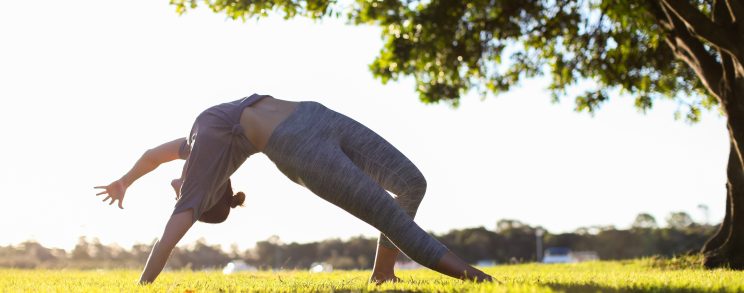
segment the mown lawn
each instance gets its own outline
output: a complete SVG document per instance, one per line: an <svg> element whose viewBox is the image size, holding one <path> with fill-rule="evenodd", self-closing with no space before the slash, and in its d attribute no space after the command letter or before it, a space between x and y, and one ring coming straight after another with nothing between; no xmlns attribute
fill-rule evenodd
<svg viewBox="0 0 744 293"><path fill-rule="evenodd" d="M678 261L663 261L646 259L624 262L599 262L575 264L547 265L533 264L498 266L483 269L498 279L501 283L476 284L452 279L427 270L399 271L398 275L405 281L398 283L390 283L379 286L368 284L369 271L339 271L331 273L310 273L302 271L258 272L224 275L220 272L197 272L183 271L163 273L155 283L145 286L135 285L140 271L126 270L97 271L53 270L30 270L0 269L0 292L27 292L31 291L56 292L260 292L272 291L293 292L326 292L333 291L374 292L378 291L395 292L666 292L744 292L744 272L725 270L706 270Z"/></svg>

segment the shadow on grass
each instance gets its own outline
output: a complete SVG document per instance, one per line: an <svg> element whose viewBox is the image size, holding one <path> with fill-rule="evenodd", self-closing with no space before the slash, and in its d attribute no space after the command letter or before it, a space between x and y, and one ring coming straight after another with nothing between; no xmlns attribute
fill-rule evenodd
<svg viewBox="0 0 744 293"><path fill-rule="evenodd" d="M642 288L636 287L623 287L619 288L599 285L595 284L577 285L571 285L555 283L542 283L540 284L534 284L538 287L546 287L555 291L573 293L585 293L608 292L612 293L621 292L681 292L685 293L700 292L728 292L725 290L707 290L700 288L672 288L661 286L650 286ZM407 293L430 292L431 289L410 289L406 290L396 289L390 289L386 290L374 290L371 292L398 293ZM333 292L360 292L356 290L337 290ZM470 288L474 290L478 288ZM447 292L451 290L443 290Z"/></svg>
<svg viewBox="0 0 744 293"><path fill-rule="evenodd" d="M578 293L584 293L609 292L613 293L618 292L681 292L685 293L690 292L727 292L724 290L701 290L700 288L692 289L675 289L664 287L633 288L629 287L617 288L598 285L577 285L555 284L540 284L539 286L543 286L559 292ZM406 293L431 292L428 290L421 289L413 290L398 290L393 289L389 290L375 290L372 292L397 293ZM335 292L360 292L356 290L340 290Z"/></svg>
<svg viewBox="0 0 744 293"><path fill-rule="evenodd" d="M541 286L545 286L557 291L584 293L593 292L591 293L600 292L677 292L685 292L683 293L691 292L725 292L725 290L705 290L701 288L672 288L660 286L650 286L641 288L637 287L623 287L619 288L599 285L597 284L573 285L554 283L542 283Z"/></svg>

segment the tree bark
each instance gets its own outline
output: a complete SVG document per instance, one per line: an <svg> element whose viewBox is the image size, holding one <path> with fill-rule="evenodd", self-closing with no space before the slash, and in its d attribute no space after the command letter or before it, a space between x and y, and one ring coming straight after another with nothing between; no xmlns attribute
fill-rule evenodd
<svg viewBox="0 0 744 293"><path fill-rule="evenodd" d="M726 211L730 214L730 226L726 234L726 238L723 244L716 248L705 253L704 265L709 268L727 267L739 270L744 270L744 170L744 166L742 158L744 143L744 78L732 74L725 77L721 86L725 88L721 103L728 119L728 127L732 145L727 168L728 181L727 185L730 198L730 209Z"/></svg>
<svg viewBox="0 0 744 293"><path fill-rule="evenodd" d="M696 73L711 95L717 99L726 117L731 147L727 170L727 206L726 215L718 232L701 248L705 254L704 265L709 268L728 267L735 269L744 269L744 207L744 66L742 34L737 28L744 28L740 20L744 17L744 7L737 1L714 0L712 4L712 18L710 19L687 1L660 0L652 2L651 9L660 25L666 30L665 40L678 59L689 65ZM717 57L711 60L711 53Z"/></svg>
<svg viewBox="0 0 744 293"><path fill-rule="evenodd" d="M741 62L741 47L737 44L740 44L743 38L728 26L723 26L719 23L715 23L707 16L687 0L680 1L678 0L660 0L663 5L678 17L677 18L683 22L685 26L692 34L718 49L729 53L737 60ZM715 3L724 3L719 0Z"/></svg>
<svg viewBox="0 0 744 293"><path fill-rule="evenodd" d="M726 202L725 215L719 228L713 236L707 240L701 249L701 253L707 254L721 247L725 243L729 236L731 229L732 200L733 196L731 187L732 179L735 179L729 177L726 184ZM735 148L733 143L731 143L728 165L728 169L734 168L738 160ZM731 174L731 171L726 173Z"/></svg>

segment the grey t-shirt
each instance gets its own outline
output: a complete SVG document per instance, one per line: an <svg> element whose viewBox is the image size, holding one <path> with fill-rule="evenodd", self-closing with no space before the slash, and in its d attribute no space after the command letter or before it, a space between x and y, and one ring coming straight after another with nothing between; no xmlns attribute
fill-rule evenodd
<svg viewBox="0 0 744 293"><path fill-rule="evenodd" d="M184 167L184 180L181 189L181 195L176 204L173 214L181 212L193 208L193 222L197 221L203 212L208 210L216 204L221 198L229 184L229 178L248 157L258 152L256 147L246 138L240 123L240 117L244 108L249 106L267 96L254 94L248 97L238 100L213 106L202 112L196 119L186 141L179 150L179 154L182 158L187 160Z"/></svg>

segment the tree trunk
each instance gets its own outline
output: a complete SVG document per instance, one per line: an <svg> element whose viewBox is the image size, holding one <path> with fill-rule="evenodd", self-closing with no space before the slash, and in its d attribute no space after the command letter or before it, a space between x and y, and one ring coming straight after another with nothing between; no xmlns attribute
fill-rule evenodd
<svg viewBox="0 0 744 293"><path fill-rule="evenodd" d="M706 15L688 1L657 0L648 2L661 28L666 29L665 41L678 59L690 66L711 96L717 99L726 117L731 146L727 172L727 207L726 216L717 234L707 242L703 249L705 253L704 266L709 267L730 267L736 269L744 269L744 55L744 46L740 40L744 30L744 13L740 1L707 1L712 14Z"/></svg>
<svg viewBox="0 0 744 293"><path fill-rule="evenodd" d="M731 209L732 195L730 186L732 181L730 177L726 184L726 202L725 215L719 228L713 236L707 240L701 249L701 253L709 253L721 247L725 242L729 235L731 226ZM728 168L731 168L732 160L735 164L737 158L733 143L732 142L729 157Z"/></svg>
<svg viewBox="0 0 744 293"><path fill-rule="evenodd" d="M735 269L744 269L744 236L742 232L744 227L744 169L738 160L738 156L735 152L731 152L727 170L728 180L728 193L726 217L717 234L707 242L703 249L705 253L704 265L709 268L728 267Z"/></svg>
<svg viewBox="0 0 744 293"><path fill-rule="evenodd" d="M728 119L728 127L732 145L727 168L729 203L731 208L726 211L729 215L729 229L724 230L725 220L721 228L727 237L722 245L705 253L704 265L709 268L726 267L740 270L744 269L744 166L742 158L744 143L744 90L744 78L735 78L735 82L729 83L729 87L724 92L728 93L721 96L722 103Z"/></svg>

